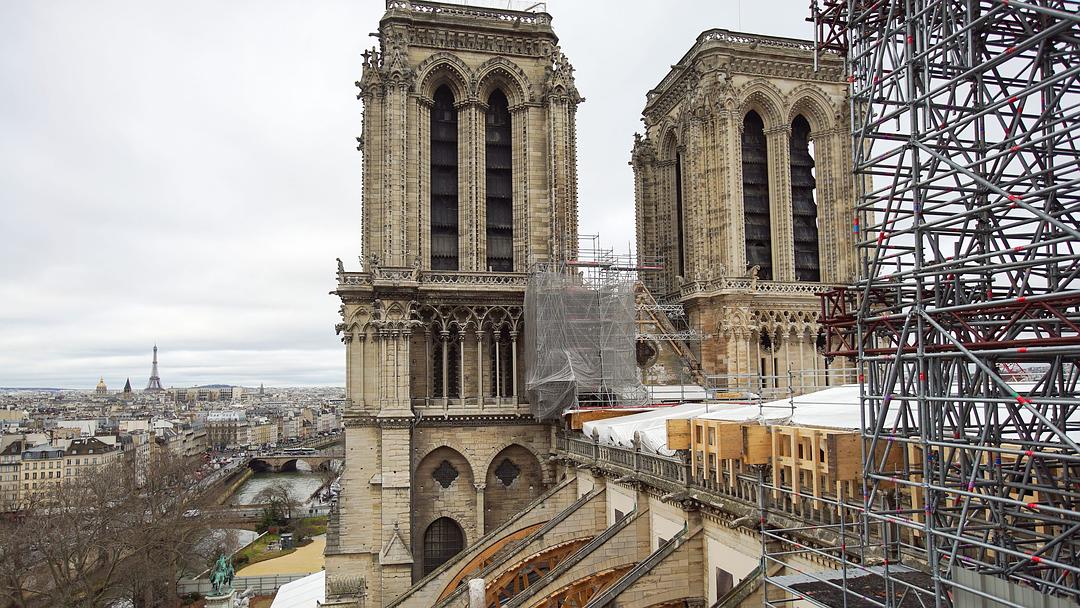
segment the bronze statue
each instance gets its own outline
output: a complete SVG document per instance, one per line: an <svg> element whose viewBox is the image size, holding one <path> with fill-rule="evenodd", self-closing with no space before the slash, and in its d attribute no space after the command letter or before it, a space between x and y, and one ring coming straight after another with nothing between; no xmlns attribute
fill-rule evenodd
<svg viewBox="0 0 1080 608"><path fill-rule="evenodd" d="M210 578L213 594L218 595L222 595L226 594L232 590L231 584L234 577L234 569L230 559L220 554L211 572Z"/></svg>

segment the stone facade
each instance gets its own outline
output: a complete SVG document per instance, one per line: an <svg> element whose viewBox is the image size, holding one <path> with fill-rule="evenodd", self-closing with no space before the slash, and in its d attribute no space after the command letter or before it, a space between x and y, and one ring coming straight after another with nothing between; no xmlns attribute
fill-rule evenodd
<svg viewBox="0 0 1080 608"><path fill-rule="evenodd" d="M843 362L826 362L818 353L818 293L828 285L849 283L855 272L853 216L847 87L840 58L824 53L815 62L811 42L715 30L706 31L649 95L643 113L646 132L635 136L631 162L635 173L637 247L639 256L664 260L664 270L645 277L646 285L662 300L683 302L693 326L707 336L700 348L700 364L707 374L731 377L773 376L773 389L786 387L788 370L811 370L799 384L812 387L824 383L827 367L838 369ZM745 130L747 124L764 136L756 142Z"/></svg>
<svg viewBox="0 0 1080 608"><path fill-rule="evenodd" d="M343 488L327 553L327 587L332 597L363 588L368 606L384 606L437 566L442 551L471 544L542 494L553 482L550 426L535 421L525 400L521 351L522 309L527 272L536 265L565 260L577 250L577 212L575 113L580 100L569 63L559 50L549 14L412 1L389 0L379 27L380 48L365 53L363 76L357 84L364 109L360 149L363 153L362 272L347 272L339 260L337 294L341 299L339 332L346 347L346 463Z"/></svg>

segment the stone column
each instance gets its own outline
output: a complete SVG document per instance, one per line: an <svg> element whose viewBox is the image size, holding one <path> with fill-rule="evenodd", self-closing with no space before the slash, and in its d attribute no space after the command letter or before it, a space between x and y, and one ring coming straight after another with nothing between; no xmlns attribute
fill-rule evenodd
<svg viewBox="0 0 1080 608"><path fill-rule="evenodd" d="M464 340L464 332L463 329L458 333L459 353L459 398L461 402L461 406L464 407L465 403L465 363Z"/></svg>
<svg viewBox="0 0 1080 608"><path fill-rule="evenodd" d="M431 110L434 104L431 98L417 96L415 107L417 141L415 158L416 168L415 188L416 192L415 200L417 221L415 226L416 252L424 268L429 268L431 259L430 242L430 162L431 137L430 130Z"/></svg>
<svg viewBox="0 0 1080 608"><path fill-rule="evenodd" d="M574 116L577 106L565 95L549 95L546 99L546 106L548 122L548 155L550 183L549 187L551 239L554 260L563 260L576 256L577 241L576 208L576 160L574 134Z"/></svg>
<svg viewBox="0 0 1080 608"><path fill-rule="evenodd" d="M442 342L442 347L441 351L442 359L442 395L444 408L448 408L449 402L449 384L448 351L450 343L450 336L449 331L444 328L440 333L440 338Z"/></svg>
<svg viewBox="0 0 1080 608"><path fill-rule="evenodd" d="M426 404L430 405L433 395L433 365L431 349L432 332L430 326L425 326L424 330L425 342L425 362Z"/></svg>
<svg viewBox="0 0 1080 608"><path fill-rule="evenodd" d="M386 337L384 328L377 328L375 336L379 344L379 360L374 367L378 372L376 380L377 384L377 399L380 409L384 407L387 399L386 390L387 381L386 372L387 366Z"/></svg>
<svg viewBox="0 0 1080 608"><path fill-rule="evenodd" d="M486 105L472 99L457 103L459 127L459 161L458 168L459 190L459 271L484 271L484 260L482 252L486 221L485 191L484 187L485 169L484 121Z"/></svg>
<svg viewBox="0 0 1080 608"><path fill-rule="evenodd" d="M359 381L359 389L360 405L366 405L365 371L367 367L365 354L366 344L366 340L367 334L365 329L357 336L360 352Z"/></svg>
<svg viewBox="0 0 1080 608"><path fill-rule="evenodd" d="M765 132L767 144L768 164L768 172L770 179L770 213L773 230L772 234L773 258L773 280L782 281L795 281L793 228L790 171L790 125L784 124L767 128Z"/></svg>
<svg viewBox="0 0 1080 608"><path fill-rule="evenodd" d="M707 263L706 252L709 248L706 237L708 220L706 212L705 166L704 123L702 118L695 116L690 119L687 137L688 141L682 163L683 175L682 186L684 217L684 258L687 266L683 271L685 279L692 280L703 274Z"/></svg>
<svg viewBox="0 0 1080 608"><path fill-rule="evenodd" d="M362 205L362 250L365 256L375 253L382 255L384 247L383 240L383 221L381 205L377 203L382 200L383 192L382 173L383 155L383 86L372 81L378 78L376 70L369 66L365 66L365 80L370 81L362 87L360 96L363 101L362 142L363 159L362 173L365 177L363 185L363 199L377 204Z"/></svg>
<svg viewBox="0 0 1080 608"><path fill-rule="evenodd" d="M383 186L381 196L383 204L384 226L383 264L387 266L407 266L412 262L406 259L406 238L408 226L406 192L406 171L408 156L408 133L407 124L408 90L409 83L402 79L386 83L385 88L383 123L384 133L392 135L384 144Z"/></svg>
<svg viewBox="0 0 1080 608"><path fill-rule="evenodd" d="M482 347L483 333L479 327L475 331L477 354L477 402L479 407L483 409L484 403L483 380L483 364Z"/></svg>
<svg viewBox="0 0 1080 608"><path fill-rule="evenodd" d="M342 337L342 341L345 345L346 373L346 397L351 398L354 394L355 385L353 375L354 371L353 360L355 353L353 344L354 342L354 332L350 329L345 331Z"/></svg>
<svg viewBox="0 0 1080 608"><path fill-rule="evenodd" d="M512 197L513 219L513 271L518 272L526 272L533 253L529 231L530 224L529 217L529 161L528 157L529 147L529 131L528 106L519 104L509 108L511 116L512 150Z"/></svg>
<svg viewBox="0 0 1080 608"><path fill-rule="evenodd" d="M512 330L510 334L512 347L511 351L512 359L512 372L511 376L512 388L512 404L516 406L518 402L517 395L517 377L518 373L517 364L517 332Z"/></svg>
<svg viewBox="0 0 1080 608"><path fill-rule="evenodd" d="M484 494L486 486L486 483L473 483L476 491L476 527L478 537L485 535L485 505Z"/></svg>
<svg viewBox="0 0 1080 608"><path fill-rule="evenodd" d="M501 405L502 401L502 388L505 381L502 376L501 357L500 347L501 345L501 330L494 336L495 368L495 376L493 379L493 385L495 389L496 403Z"/></svg>

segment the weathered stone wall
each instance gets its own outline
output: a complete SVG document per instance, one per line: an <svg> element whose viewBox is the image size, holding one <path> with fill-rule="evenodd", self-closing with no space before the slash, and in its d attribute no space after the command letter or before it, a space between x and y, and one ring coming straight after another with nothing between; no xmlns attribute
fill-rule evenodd
<svg viewBox="0 0 1080 608"><path fill-rule="evenodd" d="M546 462L550 449L549 429L545 424L467 427L455 426L419 426L414 430L412 448L415 491L412 506L415 538L421 539L430 523L441 517L452 517L465 531L468 544L500 525L535 499L554 483L553 469ZM499 480L492 484L493 472L504 459L510 459L521 471L508 489ZM445 490L431 475L445 457L461 475ZM415 569L418 576L422 569L418 564Z"/></svg>

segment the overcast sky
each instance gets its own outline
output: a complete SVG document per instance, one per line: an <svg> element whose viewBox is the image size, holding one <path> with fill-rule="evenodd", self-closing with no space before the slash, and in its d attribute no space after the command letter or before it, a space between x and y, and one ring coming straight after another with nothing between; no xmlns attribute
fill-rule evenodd
<svg viewBox="0 0 1080 608"><path fill-rule="evenodd" d="M167 0L8 0L0 5L0 386L92 388L100 375L115 390L129 377L136 388L146 387L153 342L159 343L161 375L166 387L219 382L246 385L343 385L344 349L333 332L339 302L327 293L334 288L335 256L354 268L360 251L360 158L354 138L360 133L361 105L355 98L363 49L371 46L384 5L383 0ZM646 93L688 49L702 30L714 27L809 38L805 0L733 1L611 1L551 0L547 4L563 49L575 66L578 88L587 99L577 114L581 232L601 232L606 243L624 250L633 239L633 184L627 159Z"/></svg>

